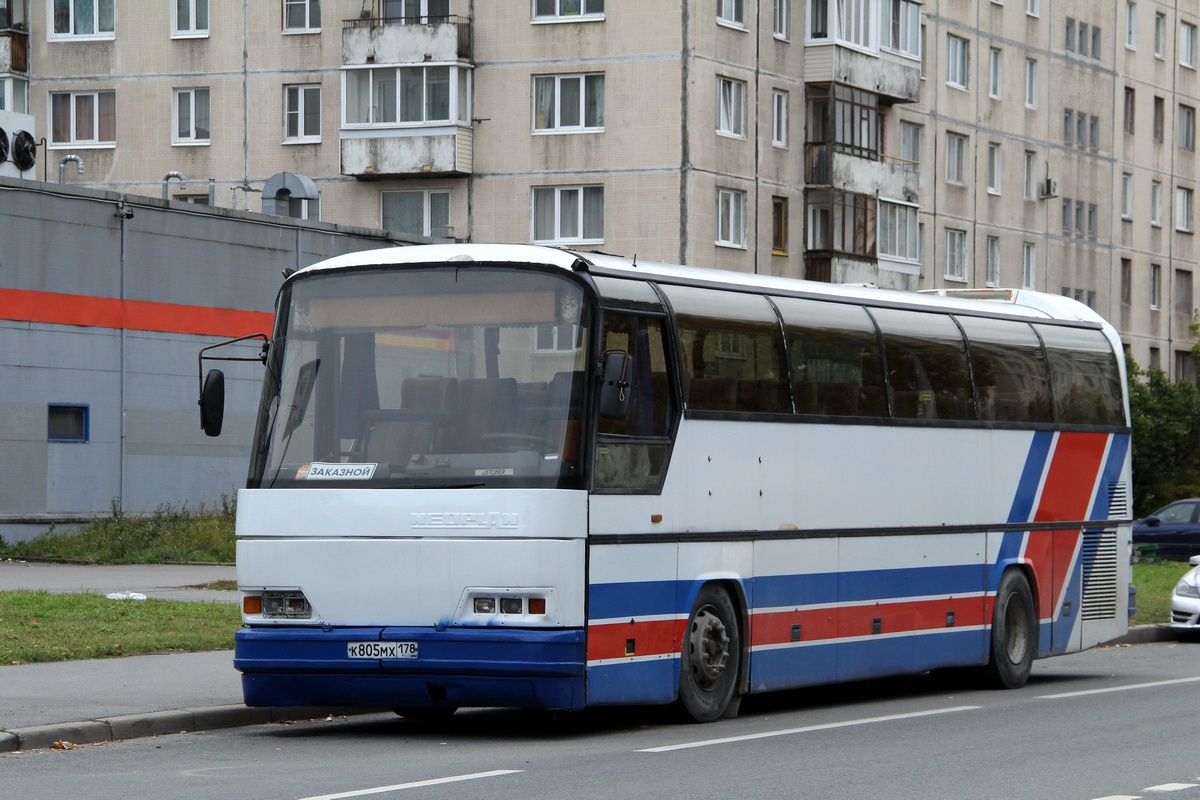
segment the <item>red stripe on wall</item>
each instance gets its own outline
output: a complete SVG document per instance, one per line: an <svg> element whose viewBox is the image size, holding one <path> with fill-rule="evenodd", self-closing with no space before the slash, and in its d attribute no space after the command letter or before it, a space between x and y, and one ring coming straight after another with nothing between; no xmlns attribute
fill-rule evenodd
<svg viewBox="0 0 1200 800"><path fill-rule="evenodd" d="M199 306L0 288L0 319L91 327L230 337L270 332L273 324L273 313Z"/></svg>

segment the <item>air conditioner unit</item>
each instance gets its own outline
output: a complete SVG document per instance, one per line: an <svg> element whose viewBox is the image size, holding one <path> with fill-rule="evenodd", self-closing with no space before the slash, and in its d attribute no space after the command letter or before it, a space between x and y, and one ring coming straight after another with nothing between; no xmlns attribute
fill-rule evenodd
<svg viewBox="0 0 1200 800"><path fill-rule="evenodd" d="M1056 179L1048 178L1043 181L1040 193L1040 197L1044 199L1049 198L1057 197L1059 193L1059 187Z"/></svg>

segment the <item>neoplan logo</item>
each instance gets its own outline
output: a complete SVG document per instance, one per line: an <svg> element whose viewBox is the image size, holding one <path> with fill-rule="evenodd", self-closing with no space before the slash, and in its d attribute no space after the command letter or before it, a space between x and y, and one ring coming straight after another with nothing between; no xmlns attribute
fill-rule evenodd
<svg viewBox="0 0 1200 800"><path fill-rule="evenodd" d="M519 527L519 514L514 512L414 512L411 516L411 528L457 528L480 529L515 529Z"/></svg>

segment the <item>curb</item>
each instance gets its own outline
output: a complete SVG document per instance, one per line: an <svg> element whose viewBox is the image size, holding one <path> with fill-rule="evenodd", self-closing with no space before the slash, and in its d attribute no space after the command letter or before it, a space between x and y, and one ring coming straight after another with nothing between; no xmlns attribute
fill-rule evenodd
<svg viewBox="0 0 1200 800"><path fill-rule="evenodd" d="M332 709L312 707L282 708L253 708L242 705L228 705L211 707L154 712L72 722L50 724L0 731L0 753L53 747L57 742L75 745L103 743L112 741L271 723L376 713L383 709Z"/></svg>
<svg viewBox="0 0 1200 800"><path fill-rule="evenodd" d="M1105 643L1107 645L1140 644L1179 640L1182 633L1166 624L1148 624L1131 626L1125 635Z"/></svg>

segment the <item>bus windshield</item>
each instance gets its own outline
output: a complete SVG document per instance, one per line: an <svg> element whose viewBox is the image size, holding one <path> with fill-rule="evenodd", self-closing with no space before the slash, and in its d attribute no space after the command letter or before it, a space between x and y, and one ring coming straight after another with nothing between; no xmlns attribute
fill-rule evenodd
<svg viewBox="0 0 1200 800"><path fill-rule="evenodd" d="M580 420L586 392L587 309L582 288L565 277L542 272L454 264L443 267L343 271L297 276L280 297L280 318L268 366L249 481L250 487L435 488L513 487L580 488Z"/></svg>

